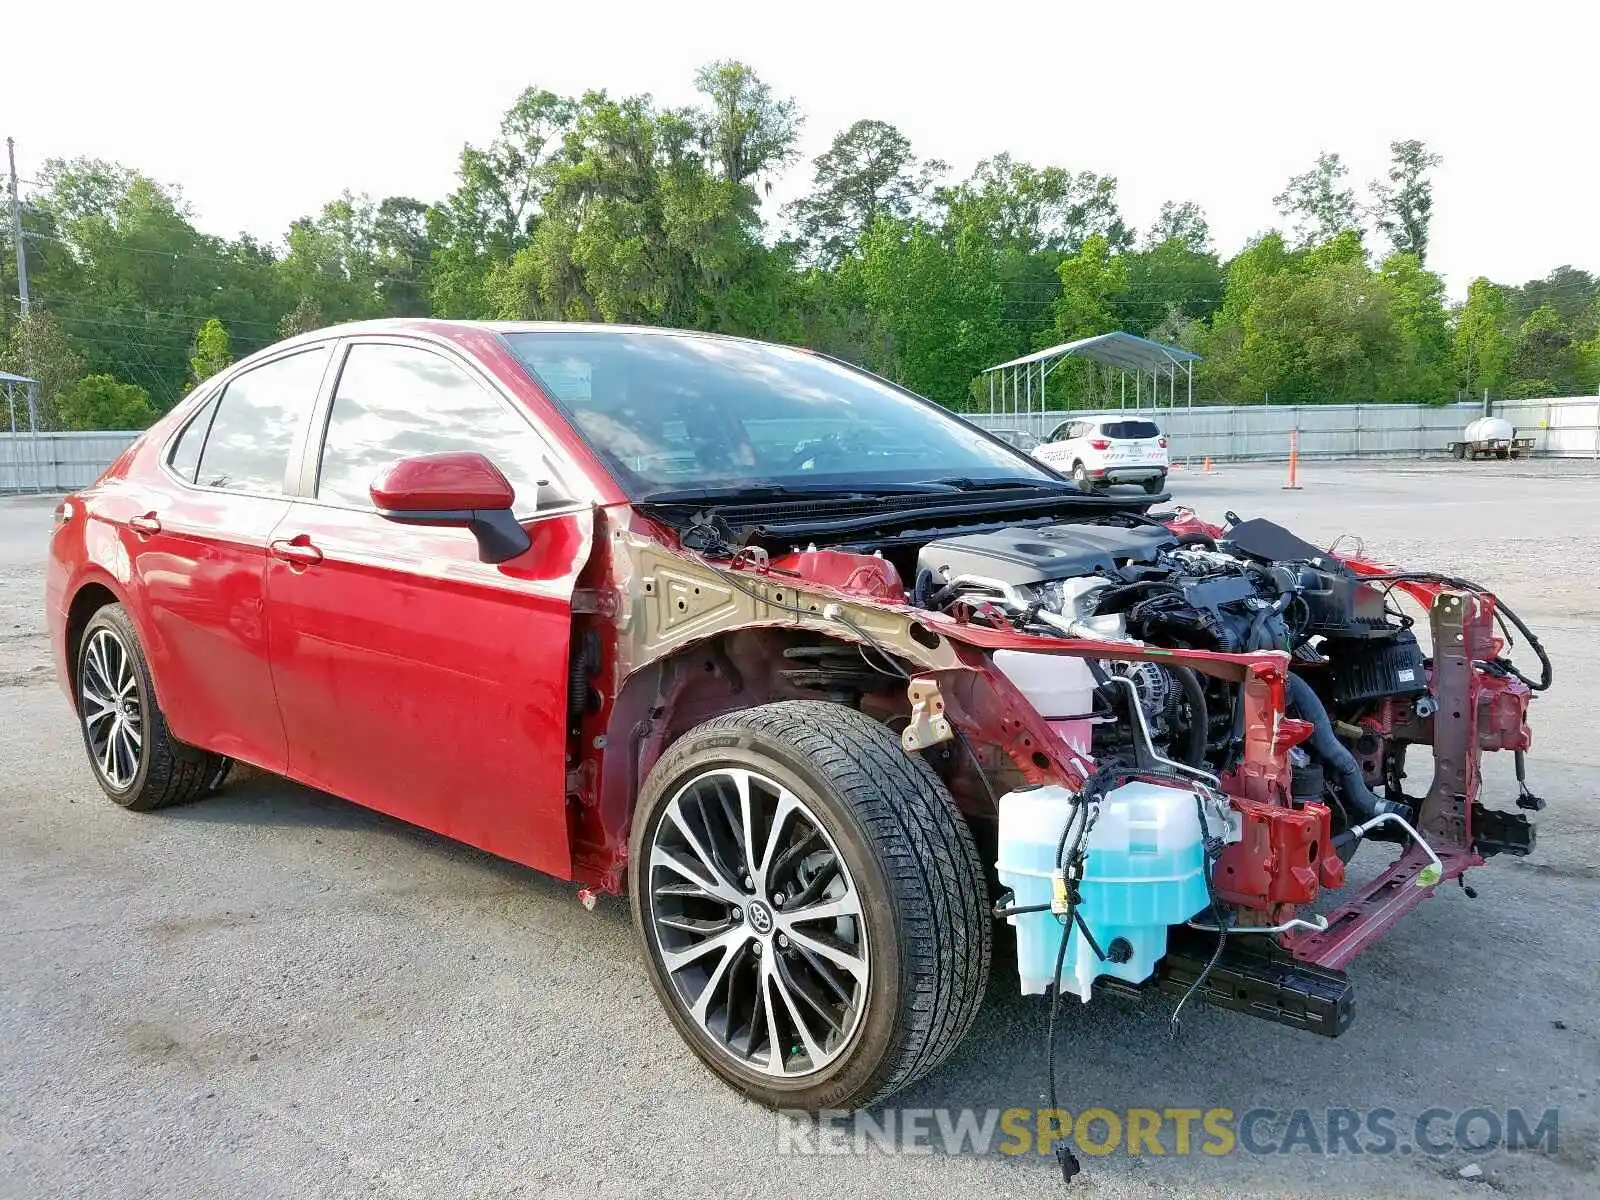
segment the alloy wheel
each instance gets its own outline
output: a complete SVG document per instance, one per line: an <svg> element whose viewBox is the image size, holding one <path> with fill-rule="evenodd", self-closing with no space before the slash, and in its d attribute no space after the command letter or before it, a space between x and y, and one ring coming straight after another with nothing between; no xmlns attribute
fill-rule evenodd
<svg viewBox="0 0 1600 1200"><path fill-rule="evenodd" d="M755 771L720 767L689 780L669 802L654 830L646 866L648 927L659 959L685 1012L711 1043L741 1066L778 1078L796 1078L823 1070L849 1048L866 1003L870 960L860 895L839 850L812 810L792 791Z"/></svg>
<svg viewBox="0 0 1600 1200"><path fill-rule="evenodd" d="M146 727L145 714L131 657L124 643L111 629L97 628L86 643L80 659L78 681L81 717L94 766L109 787L119 792L130 788L139 771Z"/></svg>

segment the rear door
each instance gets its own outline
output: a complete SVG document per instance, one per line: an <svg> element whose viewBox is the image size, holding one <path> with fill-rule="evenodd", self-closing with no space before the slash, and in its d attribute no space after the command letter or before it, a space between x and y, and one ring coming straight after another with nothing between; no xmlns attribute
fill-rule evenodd
<svg viewBox="0 0 1600 1200"><path fill-rule="evenodd" d="M590 550L591 508L558 499L583 492L529 416L464 358L424 343L374 338L349 341L301 478L301 492L277 534L268 579L274 679L288 739L290 773L307 783L563 878L571 875L565 810L567 670L573 587ZM516 513L532 536L532 548L502 565L482 563L469 530L395 524L376 514L367 490L373 476L400 457L452 450L480 451L498 466L517 489Z"/></svg>
<svg viewBox="0 0 1600 1200"><path fill-rule="evenodd" d="M332 351L327 344L298 348L237 372L196 413L174 439L129 522L129 553L152 669L170 727L180 740L278 772L286 766L286 745L271 678L265 605L266 550L275 529L291 508L286 492L291 466L298 467L303 439Z"/></svg>

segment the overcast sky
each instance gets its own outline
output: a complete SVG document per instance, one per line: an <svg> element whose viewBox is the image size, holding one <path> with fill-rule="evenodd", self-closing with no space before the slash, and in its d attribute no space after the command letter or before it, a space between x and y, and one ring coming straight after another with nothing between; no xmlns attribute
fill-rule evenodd
<svg viewBox="0 0 1600 1200"><path fill-rule="evenodd" d="M730 56L750 62L778 93L797 97L806 116L800 161L776 187L778 200L805 189L811 160L850 121L869 116L899 125L921 155L948 160L959 175L993 152L1116 176L1124 214L1144 229L1167 198L1200 201L1224 255L1277 220L1270 198L1324 148L1342 153L1361 189L1383 169L1390 140L1419 137L1446 160L1436 173L1431 262L1458 297L1476 274L1517 283L1567 263L1600 273L1600 4L1535 2L1235 3L855 3L679 2L350 4L341 2L63 3L8 5L4 61L0 133L16 137L24 178L47 157L88 155L117 160L182 186L206 231L272 237L343 189L435 199L450 188L461 143L489 140L504 109L528 83L573 96L590 87L687 104L697 64Z"/></svg>

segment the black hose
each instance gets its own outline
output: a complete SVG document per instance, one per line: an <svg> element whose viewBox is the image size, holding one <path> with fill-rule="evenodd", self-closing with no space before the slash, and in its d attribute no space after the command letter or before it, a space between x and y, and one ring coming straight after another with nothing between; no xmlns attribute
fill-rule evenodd
<svg viewBox="0 0 1600 1200"><path fill-rule="evenodd" d="M1310 750L1339 780L1343 797L1368 818L1389 812L1405 812L1405 806L1392 803L1379 797L1367 787L1360 765L1351 752L1335 735L1329 715L1317 694L1302 677L1291 673L1287 675L1288 707L1293 714L1312 723L1313 733L1309 741Z"/></svg>
<svg viewBox="0 0 1600 1200"><path fill-rule="evenodd" d="M1187 746L1180 760L1191 766L1204 768L1209 739L1209 714L1204 689L1197 674L1192 669L1179 665L1166 665L1166 669L1176 678L1189 703L1190 719L1187 734Z"/></svg>

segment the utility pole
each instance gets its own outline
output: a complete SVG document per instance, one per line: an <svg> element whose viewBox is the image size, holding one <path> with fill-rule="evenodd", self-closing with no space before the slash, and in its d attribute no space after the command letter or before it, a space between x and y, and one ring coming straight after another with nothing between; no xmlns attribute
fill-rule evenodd
<svg viewBox="0 0 1600 1200"><path fill-rule="evenodd" d="M29 315L29 299L26 254L21 217L18 176L16 170L14 147L14 139L7 137L9 176L9 195L18 272L19 298L19 313L22 320L26 321Z"/></svg>
<svg viewBox="0 0 1600 1200"><path fill-rule="evenodd" d="M9 194L18 276L19 317L25 327L30 312L27 272L26 253L21 216L18 179L15 162L14 139L7 137L9 179ZM28 382L27 390L30 431L36 435L38 427L39 386L37 382ZM24 371L31 376L36 375L31 352L31 339L25 331L21 339L24 356Z"/></svg>

